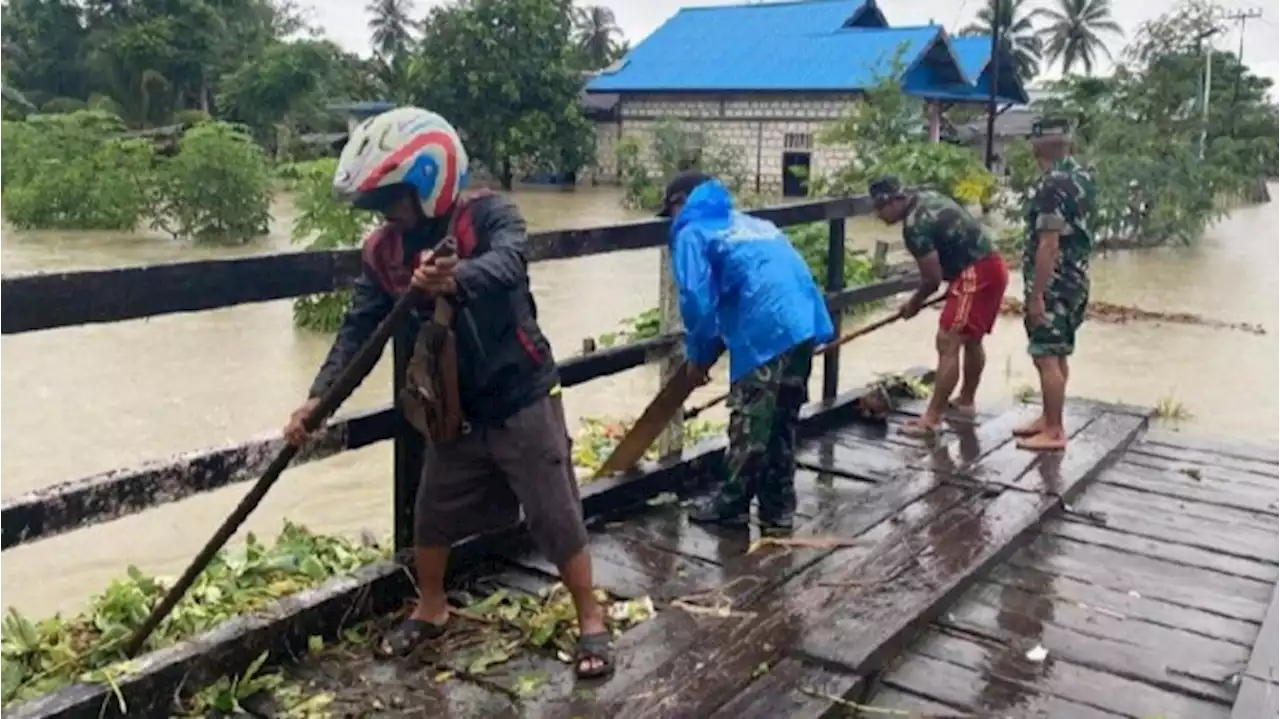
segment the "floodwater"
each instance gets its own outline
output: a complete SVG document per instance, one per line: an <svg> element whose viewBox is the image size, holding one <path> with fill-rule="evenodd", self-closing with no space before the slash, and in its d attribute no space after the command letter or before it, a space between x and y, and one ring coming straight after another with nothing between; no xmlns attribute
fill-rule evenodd
<svg viewBox="0 0 1280 719"><path fill-rule="evenodd" d="M330 339L292 328L289 302L275 302L213 311L9 336L0 340L4 496L141 462L275 432L304 395ZM1164 399L1178 401L1194 415L1181 426L1186 432L1274 441L1278 432L1277 298L1280 294L1280 230L1275 203L1236 211L1195 247L1100 256L1094 262L1094 299L1167 312L1190 312L1221 320L1262 324L1268 335L1174 324L1086 324L1073 362L1071 394L1150 406ZM178 574L247 489L242 484L3 553L3 603L37 615L76 609L131 564L162 574ZM561 359L577 354L583 338L612 330L618 321L657 304L659 262L656 249L534 264L531 274L543 324ZM381 444L290 470L247 523L250 530L273 535L284 516L324 532L390 531L391 443ZM292 209L282 200L271 236L248 248L202 249L156 236L4 232L1 259L4 274L133 265L286 251ZM854 387L878 373L931 362L935 314L927 312L915 321L892 326L844 349L841 387ZM637 216L621 209L616 189L517 192L516 197L534 229L601 225ZM635 416L657 390L656 368L645 367L566 390L570 420L589 415ZM988 344L988 368L979 399L987 405L1003 404L1034 379L1020 321L1003 319ZM347 403L346 410L378 406L390 400L389 362L384 362ZM894 240L894 233L870 219L850 223L850 244L869 248L876 239ZM713 384L699 392L703 400L724 389L723 366Z"/></svg>

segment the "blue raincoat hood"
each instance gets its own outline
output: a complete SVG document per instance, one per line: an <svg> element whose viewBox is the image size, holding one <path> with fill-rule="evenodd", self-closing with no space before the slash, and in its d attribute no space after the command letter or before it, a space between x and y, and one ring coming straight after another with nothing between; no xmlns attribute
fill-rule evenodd
<svg viewBox="0 0 1280 719"><path fill-rule="evenodd" d="M722 344L730 352L730 381L735 381L786 351L806 341L826 342L834 338L834 329L822 295L807 266L784 232L771 223L734 210L733 197L720 182L712 180L697 186L671 225L672 262L680 295L680 307L686 330L686 356L691 362L706 367L714 362Z"/></svg>

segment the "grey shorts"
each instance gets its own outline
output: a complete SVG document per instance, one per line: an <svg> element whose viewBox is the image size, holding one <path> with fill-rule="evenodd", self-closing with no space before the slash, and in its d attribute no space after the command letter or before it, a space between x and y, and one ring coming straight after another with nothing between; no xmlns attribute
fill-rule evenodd
<svg viewBox="0 0 1280 719"><path fill-rule="evenodd" d="M558 568L587 545L578 485L571 462L571 443L560 396L546 397L509 418L500 426L474 428L453 444L428 450L415 507L415 545L422 547L448 546L475 534L502 529L518 523L523 508L525 522L540 551Z"/></svg>

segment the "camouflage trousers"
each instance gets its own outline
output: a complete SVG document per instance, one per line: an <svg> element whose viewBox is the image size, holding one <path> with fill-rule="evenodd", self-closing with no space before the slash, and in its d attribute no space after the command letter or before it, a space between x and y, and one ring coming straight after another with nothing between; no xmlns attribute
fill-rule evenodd
<svg viewBox="0 0 1280 719"><path fill-rule="evenodd" d="M794 486L796 439L799 410L807 400L807 387L812 368L814 344L806 342L755 369L731 386L728 403L731 413L728 431L729 444L723 469L723 482L713 503L724 513L747 513L752 497L758 498L761 524L790 524L796 507L796 495Z"/></svg>
<svg viewBox="0 0 1280 719"><path fill-rule="evenodd" d="M1032 328L1024 314L1024 325L1028 338L1028 352L1033 357L1067 357L1074 353L1076 334L1085 319L1089 296L1089 289L1086 285L1051 285L1044 297L1046 320L1043 324Z"/></svg>

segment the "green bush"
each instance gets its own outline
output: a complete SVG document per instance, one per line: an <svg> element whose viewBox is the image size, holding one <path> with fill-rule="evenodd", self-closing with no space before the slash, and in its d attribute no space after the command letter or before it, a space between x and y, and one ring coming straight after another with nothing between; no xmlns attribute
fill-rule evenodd
<svg viewBox="0 0 1280 719"><path fill-rule="evenodd" d="M228 123L208 122L189 128L180 141L178 154L161 164L158 175L158 197L154 224L177 237L186 237L202 242L243 243L269 230L273 175L265 154L246 133Z"/></svg>

